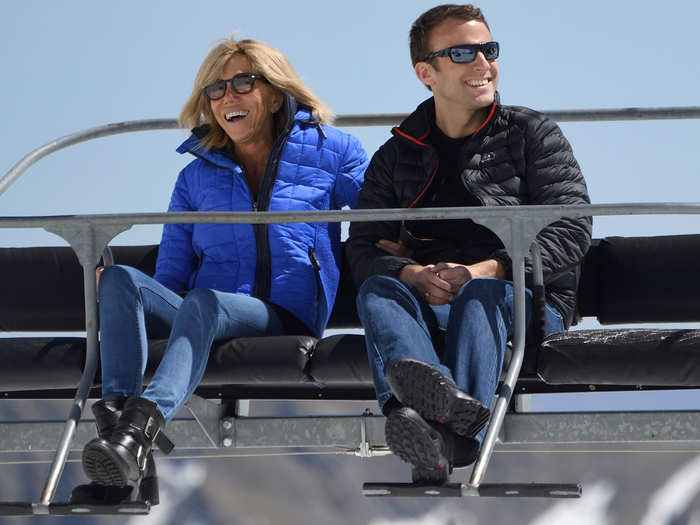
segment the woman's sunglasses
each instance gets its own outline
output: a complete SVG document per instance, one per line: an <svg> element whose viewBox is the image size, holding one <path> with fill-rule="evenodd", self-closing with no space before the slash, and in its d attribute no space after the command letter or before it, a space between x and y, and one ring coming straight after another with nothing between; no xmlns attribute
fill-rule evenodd
<svg viewBox="0 0 700 525"><path fill-rule="evenodd" d="M475 60L479 51L482 52L487 61L491 61L496 60L499 56L499 43L494 41L481 44L464 44L443 49L429 54L422 61L428 61L437 57L449 57L455 63L469 63Z"/></svg>
<svg viewBox="0 0 700 525"><path fill-rule="evenodd" d="M217 81L204 87L203 90L206 96L211 100L217 100L223 98L226 92L226 83L230 84L231 88L235 93L242 94L250 93L254 89L255 80L258 79L267 82L265 77L251 73L240 73L228 79Z"/></svg>

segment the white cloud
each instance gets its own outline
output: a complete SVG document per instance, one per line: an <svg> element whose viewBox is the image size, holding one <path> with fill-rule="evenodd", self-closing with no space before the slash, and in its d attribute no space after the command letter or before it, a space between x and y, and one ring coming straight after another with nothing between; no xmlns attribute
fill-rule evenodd
<svg viewBox="0 0 700 525"><path fill-rule="evenodd" d="M645 514L639 525L663 525L670 524L673 518L682 514L695 497L700 491L700 455L695 458L673 474L651 497ZM699 518L694 515L694 519Z"/></svg>
<svg viewBox="0 0 700 525"><path fill-rule="evenodd" d="M615 488L612 483L604 480L586 486L580 499L571 499L561 500L535 519L531 521L529 525L560 525L564 522L568 525L608 525L612 523L607 510L615 493Z"/></svg>
<svg viewBox="0 0 700 525"><path fill-rule="evenodd" d="M420 516L399 518L378 518L369 522L368 525L443 525L447 524L452 525L477 525L477 519L475 515L468 511L461 508L450 505L443 505Z"/></svg>

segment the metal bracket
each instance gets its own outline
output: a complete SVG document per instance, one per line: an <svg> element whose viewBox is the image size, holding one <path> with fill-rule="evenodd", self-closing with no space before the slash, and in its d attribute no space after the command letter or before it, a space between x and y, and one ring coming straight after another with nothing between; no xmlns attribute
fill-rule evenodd
<svg viewBox="0 0 700 525"><path fill-rule="evenodd" d="M367 458L372 457L372 454L370 444L367 438L367 417L373 416L373 414L369 408L366 408L362 414L360 420L361 440L359 448L356 448L355 455L363 458Z"/></svg>
<svg viewBox="0 0 700 525"><path fill-rule="evenodd" d="M224 409L222 405L200 397L193 394L186 404L186 406L194 417L204 433L213 446L218 448L222 446L222 440L229 439L229 447L233 442L231 437L224 438L223 434L225 429L229 434L233 427L229 418L222 420Z"/></svg>
<svg viewBox="0 0 700 525"><path fill-rule="evenodd" d="M494 217L472 218L473 221L486 227L496 234L503 243L505 248L512 257L519 255L525 255L528 248L542 229L548 225L560 219L560 215L552 214L552 215L541 217Z"/></svg>

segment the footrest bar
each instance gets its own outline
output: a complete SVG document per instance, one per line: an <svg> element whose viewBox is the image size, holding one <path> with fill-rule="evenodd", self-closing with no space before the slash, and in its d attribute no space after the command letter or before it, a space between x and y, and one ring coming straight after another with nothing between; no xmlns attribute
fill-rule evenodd
<svg viewBox="0 0 700 525"><path fill-rule="evenodd" d="M113 505L88 504L67 502L57 502L49 504L49 514L54 515L144 515L149 514L151 506L149 502L125 502Z"/></svg>
<svg viewBox="0 0 700 525"><path fill-rule="evenodd" d="M502 484L482 484L476 488L480 497L535 498L580 498L583 490L580 484L533 483L504 483Z"/></svg>
<svg viewBox="0 0 700 525"><path fill-rule="evenodd" d="M130 502L124 502L111 505L89 503L57 502L49 504L48 508L44 505L40 505L29 502L0 502L0 516L9 516L53 515L140 515L149 514L151 506L149 502L135 501Z"/></svg>
<svg viewBox="0 0 700 525"><path fill-rule="evenodd" d="M30 502L0 502L0 516L22 516L33 515L34 511L33 504Z"/></svg>
<svg viewBox="0 0 700 525"><path fill-rule="evenodd" d="M579 498L583 492L580 484L519 483L484 484L477 487L467 484L453 483L448 483L441 485L426 485L410 483L374 483L363 483L362 494L368 497L442 497L466 497L470 496L485 497L524 498Z"/></svg>
<svg viewBox="0 0 700 525"><path fill-rule="evenodd" d="M462 497L462 484L458 483L448 483L441 485L425 485L410 483L368 483L363 484L362 492L364 496L371 497L429 497L433 498L438 497Z"/></svg>

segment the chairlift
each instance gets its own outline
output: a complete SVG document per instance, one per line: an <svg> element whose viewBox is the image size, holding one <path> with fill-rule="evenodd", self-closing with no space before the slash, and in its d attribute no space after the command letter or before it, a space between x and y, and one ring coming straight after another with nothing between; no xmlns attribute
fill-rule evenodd
<svg viewBox="0 0 700 525"><path fill-rule="evenodd" d="M563 217L666 214L700 215L700 204L632 204L332 211L311 212L316 222L471 218L497 233L513 260L516 326L485 439L468 482L431 485L395 482L366 482L361 489L367 497L505 497L577 498L582 494L580 483L484 482L492 453L501 451L582 450L700 450L700 411L534 413L529 408L536 395L565 392L624 391L695 388L700 387L700 329L628 329L582 330L553 334L525 348L525 264L532 264L533 289L542 288L542 269L534 238L543 227ZM158 246L108 246L112 238L136 224L193 223L261 223L308 222L310 214L299 212L235 213L174 213L64 216L56 217L0 217L0 228L42 228L63 237L71 247L0 248L1 330L32 335L0 338L0 391L4 400L39 399L73 399L66 422L32 420L0 421L0 455L48 451L55 455L38 502L0 502L0 515L85 514L148 514L153 500L92 494L64 502L53 501L66 458L96 435L93 424L80 420L88 399L100 397L98 334L94 268L98 263L130 265L153 275ZM337 333L318 339L306 336L243 338L215 343L201 384L186 406L192 415L169 422L168 433L176 444L173 457L203 450L225 450L233 455L302 450L350 454L365 458L389 454L384 437L384 417L367 410L357 415L287 416L257 417L249 409L250 399L376 401L362 335L344 332L360 326L354 307L355 290L348 269L343 267L337 301L328 327ZM610 237L594 241L582 265L578 302L579 317L596 317L601 324L688 322L700 321L700 276L688 262L700 255L700 234L648 237ZM27 155L0 180L0 195L34 162L54 151L89 138L145 129L172 129L176 121L160 120L114 124L63 137ZM149 341L148 380L163 353L166 341ZM45 337L42 332L86 332L86 336ZM660 118L675 118L671 107Z"/></svg>

